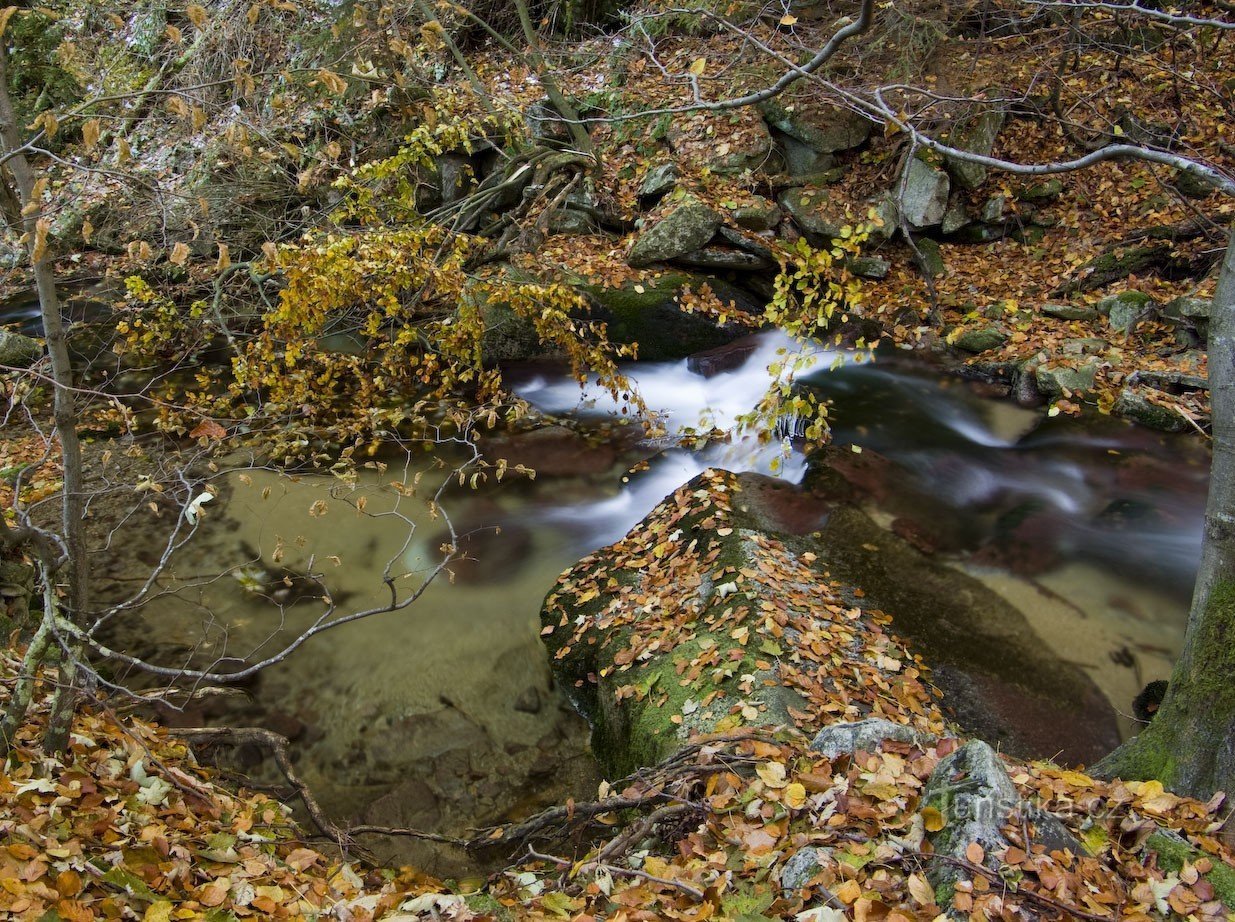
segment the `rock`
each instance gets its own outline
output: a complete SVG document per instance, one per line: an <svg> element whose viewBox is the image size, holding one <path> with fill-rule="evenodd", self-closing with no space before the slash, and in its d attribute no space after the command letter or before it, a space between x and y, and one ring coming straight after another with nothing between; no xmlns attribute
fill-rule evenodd
<svg viewBox="0 0 1235 922"><path fill-rule="evenodd" d="M772 265L776 264L776 256L766 239L760 236L731 227L725 226L719 230L719 237L736 247L760 258Z"/></svg>
<svg viewBox="0 0 1235 922"><path fill-rule="evenodd" d="M759 199L752 203L738 206L731 211L732 220L740 227L756 232L771 231L781 220L783 215L781 209L772 201L765 199Z"/></svg>
<svg viewBox="0 0 1235 922"><path fill-rule="evenodd" d="M992 107L971 118L948 137L950 145L964 151L990 157L999 133L1004 126L1005 114L1002 108ZM962 188L972 190L982 185L987 175L987 168L982 165L965 161L948 156L945 160L946 167L953 180Z"/></svg>
<svg viewBox="0 0 1235 922"><path fill-rule="evenodd" d="M610 340L620 343L638 343L640 360L657 361L680 359L695 353L727 344L749 333L749 326L738 323L720 323L713 317L698 313L687 313L680 308L679 299L687 289L698 293L705 284L722 303L732 304L736 310L754 316L762 316L763 303L747 291L723 280L681 271L670 271L636 282L629 282L614 288L584 283L577 285L593 304L591 318L607 323Z"/></svg>
<svg viewBox="0 0 1235 922"><path fill-rule="evenodd" d="M1152 298L1148 295L1139 291L1131 290L1107 297L1094 304L1094 308L1101 315L1109 317L1114 309L1118 307L1129 306L1139 311L1152 303Z"/></svg>
<svg viewBox="0 0 1235 922"><path fill-rule="evenodd" d="M548 225L548 232L553 235L587 235L597 233L598 227L594 219L590 214L575 208L567 206L556 210L549 218Z"/></svg>
<svg viewBox="0 0 1235 922"><path fill-rule="evenodd" d="M0 366L7 366L13 368L27 368L39 361L43 354L43 347L37 340L21 334L0 328Z"/></svg>
<svg viewBox="0 0 1235 922"><path fill-rule="evenodd" d="M1138 370L1129 375L1127 381L1129 386L1143 384L1154 389L1174 394L1178 394L1193 391L1209 391L1209 383L1207 378L1177 370Z"/></svg>
<svg viewBox="0 0 1235 922"><path fill-rule="evenodd" d="M1094 308L1068 304L1047 303L1040 307L1040 312L1048 316L1070 321L1085 321L1096 320L1101 315Z"/></svg>
<svg viewBox="0 0 1235 922"><path fill-rule="evenodd" d="M1180 170L1177 175L1175 181L1176 188L1184 195L1189 198L1200 199L1207 198L1220 188L1211 180L1190 170Z"/></svg>
<svg viewBox="0 0 1235 922"><path fill-rule="evenodd" d="M1110 344L1104 339L1096 337L1084 337L1065 340L1060 347L1060 352L1066 355L1100 355L1106 353L1111 348Z"/></svg>
<svg viewBox="0 0 1235 922"><path fill-rule="evenodd" d="M804 889L823 868L828 856L828 850L807 846L798 850L781 867L781 888L786 899L792 899L800 890Z"/></svg>
<svg viewBox="0 0 1235 922"><path fill-rule="evenodd" d="M787 173L792 177L798 177L825 172L836 167L835 157L829 153L823 153L789 135L779 134L777 140L782 151Z"/></svg>
<svg viewBox="0 0 1235 922"><path fill-rule="evenodd" d="M798 187L784 190L778 197L779 204L801 230L811 244L817 246L830 245L833 239L839 237L848 217L843 207L832 204L827 190L810 187Z"/></svg>
<svg viewBox="0 0 1235 922"><path fill-rule="evenodd" d="M1134 274L1141 274L1158 268L1175 265L1171 244L1157 244L1149 246L1114 249L1091 260L1077 270L1071 280L1058 287L1053 294L1057 296L1098 289Z"/></svg>
<svg viewBox="0 0 1235 922"><path fill-rule="evenodd" d="M569 126L547 98L535 103L526 110L525 119L529 134L533 139L560 144L569 144L572 140Z"/></svg>
<svg viewBox="0 0 1235 922"><path fill-rule="evenodd" d="M1184 416L1174 409L1151 401L1140 390L1130 387L1124 387L1112 408L1116 415L1152 429L1168 432L1182 432L1190 429L1190 423Z"/></svg>
<svg viewBox="0 0 1235 922"><path fill-rule="evenodd" d="M886 740L916 745L924 748L935 739L907 725L894 723L882 718L869 718L858 722L833 724L820 731L811 742L810 748L832 761L843 755L850 755L859 751L874 752Z"/></svg>
<svg viewBox="0 0 1235 922"><path fill-rule="evenodd" d="M997 349L1004 345L1008 339L1008 335L998 328L993 326L983 328L966 330L956 337L952 344L962 350L976 354Z"/></svg>
<svg viewBox="0 0 1235 922"><path fill-rule="evenodd" d="M791 108L777 98L761 103L758 108L767 124L819 153L829 154L857 147L866 141L873 129L874 124L856 111L811 100L795 100Z"/></svg>
<svg viewBox="0 0 1235 922"><path fill-rule="evenodd" d="M1111 328L1128 336L1132 334L1140 321L1149 317L1156 310L1156 304L1147 296L1139 292L1127 292L1121 295L1101 301L1097 306L1098 311L1107 316Z"/></svg>
<svg viewBox="0 0 1235 922"><path fill-rule="evenodd" d="M1039 391L1050 397L1088 394L1093 390L1096 376L1097 364L1092 362L1080 366L1039 364L1034 370L1035 382Z"/></svg>
<svg viewBox="0 0 1235 922"><path fill-rule="evenodd" d="M919 229L933 227L940 224L947 209L950 183L947 173L935 168L916 158L911 158L900 201L901 214L911 227Z"/></svg>
<svg viewBox="0 0 1235 922"><path fill-rule="evenodd" d="M475 185L475 181L470 160L464 155L449 152L438 156L435 166L439 200L445 205L458 201L468 194Z"/></svg>
<svg viewBox="0 0 1235 922"><path fill-rule="evenodd" d="M878 280L886 278L890 271L891 266L888 260L873 256L858 256L850 258L847 262L847 266L850 272L859 277Z"/></svg>
<svg viewBox="0 0 1235 922"><path fill-rule="evenodd" d="M921 238L914 241L918 251L914 258L914 262L923 273L929 277L934 278L941 276L946 272L946 266L943 257L941 248L937 242L928 238Z"/></svg>
<svg viewBox="0 0 1235 922"><path fill-rule="evenodd" d="M706 378L714 377L719 374L740 368L758 348L758 342L752 339L746 339L724 346L694 354L687 359L688 371Z"/></svg>
<svg viewBox="0 0 1235 922"><path fill-rule="evenodd" d="M661 199L675 188L680 178L680 170L677 164L671 161L657 166L649 170L641 182L638 192L640 204L647 207Z"/></svg>
<svg viewBox="0 0 1235 922"><path fill-rule="evenodd" d="M492 464L503 458L512 467L523 465L536 471L538 476L572 476L604 474L613 468L618 458L618 448L612 439L591 441L585 436L563 426L543 426L523 432L509 432L481 439L480 448L487 462Z"/></svg>
<svg viewBox="0 0 1235 922"><path fill-rule="evenodd" d="M712 271L738 271L742 272L761 271L774 268L775 263L766 258L745 250L728 247L708 246L674 258L673 263L690 268L697 268Z"/></svg>
<svg viewBox="0 0 1235 922"><path fill-rule="evenodd" d="M711 240L722 223L722 217L694 196L688 196L671 206L663 216L654 221L639 234L626 258L631 267L645 267L657 262L662 262L701 248Z"/></svg>
<svg viewBox="0 0 1235 922"><path fill-rule="evenodd" d="M1212 306L1212 300L1185 297L1178 297L1165 304L1161 311L1163 317L1173 322L1178 326L1194 332L1199 339L1203 341L1208 339Z"/></svg>
<svg viewBox="0 0 1235 922"><path fill-rule="evenodd" d="M900 229L899 222L899 212L892 194L887 193L871 203L872 222L874 226L872 235L888 241L897 234Z"/></svg>
<svg viewBox="0 0 1235 922"><path fill-rule="evenodd" d="M744 108L723 115L716 113L697 113L676 117L668 128L667 139L674 153L681 162L722 174L737 174L767 168L775 147L766 122L753 109Z"/></svg>
<svg viewBox="0 0 1235 922"><path fill-rule="evenodd" d="M962 201L957 200L952 202L948 207L941 222L940 229L942 233L946 235L955 233L969 224L970 220L966 207Z"/></svg>
<svg viewBox="0 0 1235 922"><path fill-rule="evenodd" d="M1055 177L1031 186L1023 190L1018 194L1018 198L1025 202L1042 203L1053 201L1062 194L1064 187L1063 181Z"/></svg>
<svg viewBox="0 0 1235 922"><path fill-rule="evenodd" d="M1006 195L1001 194L990 196L984 204L981 211L981 221L992 224L1003 221L1005 216L1007 201Z"/></svg>

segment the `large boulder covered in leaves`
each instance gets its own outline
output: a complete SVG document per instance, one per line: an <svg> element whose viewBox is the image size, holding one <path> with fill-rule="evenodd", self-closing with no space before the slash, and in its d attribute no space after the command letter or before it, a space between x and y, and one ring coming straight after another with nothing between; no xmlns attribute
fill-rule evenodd
<svg viewBox="0 0 1235 922"><path fill-rule="evenodd" d="M710 241L722 224L722 217L694 196L686 196L669 205L662 215L649 220L635 239L627 258L630 266L643 267L669 260L700 249Z"/></svg>
<svg viewBox="0 0 1235 922"><path fill-rule="evenodd" d="M581 560L561 577L542 606L543 633L559 678L593 725L593 748L605 769L617 774L655 763L678 749L694 733L726 732L753 726L797 725L804 729L879 716L926 733L942 731L943 719L918 663L889 629L887 615L849 603L821 574L809 541L775 529L766 512L779 505L777 481L711 469L677 490L620 541Z"/></svg>

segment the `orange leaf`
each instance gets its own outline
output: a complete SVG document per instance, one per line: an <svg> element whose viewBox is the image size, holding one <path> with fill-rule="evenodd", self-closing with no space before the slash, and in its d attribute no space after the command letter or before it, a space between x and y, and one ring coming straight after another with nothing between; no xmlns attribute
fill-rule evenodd
<svg viewBox="0 0 1235 922"><path fill-rule="evenodd" d="M966 857L972 864L979 864L983 861L985 854L983 847L976 842L972 842L966 848Z"/></svg>
<svg viewBox="0 0 1235 922"><path fill-rule="evenodd" d="M223 439L227 434L225 429L215 421L208 419L204 420L190 432L190 437L196 439L202 438L218 440Z"/></svg>

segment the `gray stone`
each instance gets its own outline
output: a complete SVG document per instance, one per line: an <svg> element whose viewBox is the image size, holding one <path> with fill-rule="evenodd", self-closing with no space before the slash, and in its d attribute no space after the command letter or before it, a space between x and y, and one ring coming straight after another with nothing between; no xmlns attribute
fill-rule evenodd
<svg viewBox="0 0 1235 922"><path fill-rule="evenodd" d="M1094 308L1067 304L1057 304L1049 303L1041 306L1040 312L1048 316L1070 321L1086 321L1095 320L1101 315Z"/></svg>
<svg viewBox="0 0 1235 922"><path fill-rule="evenodd" d="M1110 316L1112 312L1117 306L1128 305L1134 307L1139 310L1145 308L1152 303L1152 298L1145 293L1133 290L1129 290L1100 300L1094 307L1102 316Z"/></svg>
<svg viewBox="0 0 1235 922"><path fill-rule="evenodd" d="M1179 297L1165 304L1162 309L1162 316L1183 328L1180 332L1192 331L1203 341L1208 338L1213 301L1188 297Z"/></svg>
<svg viewBox="0 0 1235 922"><path fill-rule="evenodd" d="M722 217L706 205L692 196L676 204L662 217L640 232L626 259L632 267L642 267L671 259L699 249L708 243L722 224Z"/></svg>
<svg viewBox="0 0 1235 922"><path fill-rule="evenodd" d="M996 194L987 199L982 208L981 213L981 221L988 223L996 223L1002 221L1005 216L1007 201L1006 195L1000 194Z"/></svg>
<svg viewBox="0 0 1235 922"><path fill-rule="evenodd" d="M474 178L470 161L463 155L447 152L436 159L436 174L438 185L438 195L442 203L449 204L457 201L464 197L474 185Z"/></svg>
<svg viewBox="0 0 1235 922"><path fill-rule="evenodd" d="M813 879L824 868L824 862L828 857L828 850L807 846L794 853L783 865L781 871L781 889L786 899L791 899Z"/></svg>
<svg viewBox="0 0 1235 922"><path fill-rule="evenodd" d="M1209 390L1209 383L1207 378L1177 370L1138 370L1129 375L1127 382L1129 386L1133 386L1143 384L1154 389L1174 393L1189 391Z"/></svg>
<svg viewBox="0 0 1235 922"><path fill-rule="evenodd" d="M1018 196L1023 201L1042 203L1055 200L1062 194L1064 187L1063 182L1057 178L1052 178L1041 183L1035 184L1020 192Z"/></svg>
<svg viewBox="0 0 1235 922"><path fill-rule="evenodd" d="M835 167L836 163L835 158L832 154L818 151L806 144L788 135L783 135L780 141L788 174L795 177L824 172Z"/></svg>
<svg viewBox="0 0 1235 922"><path fill-rule="evenodd" d="M0 328L0 366L6 366L16 368L28 368L39 360L43 353L43 347L36 339Z"/></svg>
<svg viewBox="0 0 1235 922"><path fill-rule="evenodd" d="M783 214L781 210L775 203L765 199L762 199L753 203L741 205L731 211L732 220L740 227L757 232L772 230L781 221Z"/></svg>
<svg viewBox="0 0 1235 922"><path fill-rule="evenodd" d="M890 740L924 747L935 740L909 726L895 723L882 718L869 718L858 722L833 724L821 730L811 742L810 748L829 759L834 759L860 751L875 752L883 741Z"/></svg>
<svg viewBox="0 0 1235 922"><path fill-rule="evenodd" d="M1097 368L1095 363L1089 362L1078 367L1067 365L1052 365L1040 364L1034 369L1035 382L1039 391L1048 396L1083 394L1093 390Z"/></svg>
<svg viewBox="0 0 1235 922"><path fill-rule="evenodd" d="M840 236L841 229L847 222L847 216L841 207L832 205L827 191L815 188L798 187L784 190L778 198L779 205L794 221L813 245L825 245Z"/></svg>
<svg viewBox="0 0 1235 922"><path fill-rule="evenodd" d="M990 157L999 133L1002 129L1005 121L1005 114L1001 108L989 108L971 119L949 138L951 146L967 152ZM950 157L945 160L948 171L959 186L966 189L976 189L985 181L987 173L986 166Z"/></svg>
<svg viewBox="0 0 1235 922"><path fill-rule="evenodd" d="M768 259L747 250L716 246L708 246L674 258L673 263L691 268L696 268L715 271L759 271L772 268L775 264Z"/></svg>
<svg viewBox="0 0 1235 922"><path fill-rule="evenodd" d="M949 205L943 217L940 227L942 233L947 234L955 233L970 223L970 219L963 201L956 200Z"/></svg>
<svg viewBox="0 0 1235 922"><path fill-rule="evenodd" d="M944 261L941 248L937 242L928 238L922 238L915 241L920 256L916 254L914 258L916 264L923 273L931 278L935 278L944 274L946 270L946 265Z"/></svg>
<svg viewBox="0 0 1235 922"><path fill-rule="evenodd" d="M1003 224L969 224L953 235L952 239L959 242L979 244L991 242L1002 239L1008 235L1008 228Z"/></svg>
<svg viewBox="0 0 1235 922"><path fill-rule="evenodd" d="M776 260L774 251L763 238L750 233L746 233L727 226L721 228L718 235L721 239L740 249L759 257L768 262L774 264Z"/></svg>
<svg viewBox="0 0 1235 922"><path fill-rule="evenodd" d="M850 272L859 277L878 280L886 278L890 270L890 262L883 258L872 256L858 256L850 259L847 264Z"/></svg>
<svg viewBox="0 0 1235 922"><path fill-rule="evenodd" d="M1143 393L1131 387L1124 387L1114 405L1113 411L1116 415L1152 429L1168 432L1183 432L1189 428L1189 421L1174 409L1150 401Z"/></svg>
<svg viewBox="0 0 1235 922"><path fill-rule="evenodd" d="M926 228L940 225L947 209L950 186L948 174L931 166L916 158L911 158L900 202L901 212L904 218L914 228Z"/></svg>
<svg viewBox="0 0 1235 922"><path fill-rule="evenodd" d="M953 342L957 348L975 354L984 352L999 348L1007 342L1008 335L996 327L991 326L983 328L967 330L958 335Z"/></svg>
<svg viewBox="0 0 1235 922"><path fill-rule="evenodd" d="M865 142L873 130L873 123L860 114L849 109L825 105L813 107L810 111L791 110L777 98L763 103L758 107L768 125L820 153L833 153L854 148Z"/></svg>
<svg viewBox="0 0 1235 922"><path fill-rule="evenodd" d="M1108 315L1108 321L1112 329L1122 333L1126 336L1133 332L1141 320L1148 316L1152 311L1152 305L1139 305L1129 301L1117 300L1111 306Z"/></svg>
<svg viewBox="0 0 1235 922"><path fill-rule="evenodd" d="M639 199L645 202L649 200L655 201L672 191L680 178L680 171L676 163L668 162L655 167L648 171L641 183L638 192Z"/></svg>
<svg viewBox="0 0 1235 922"><path fill-rule="evenodd" d="M1183 170L1178 173L1175 182L1176 188L1187 197L1197 199L1203 199L1213 194L1219 188L1213 181L1190 170Z"/></svg>
<svg viewBox="0 0 1235 922"><path fill-rule="evenodd" d="M550 217L548 223L549 234L574 235L585 235L594 233L598 230L594 219L587 213L575 208L566 207L555 210Z"/></svg>
<svg viewBox="0 0 1235 922"><path fill-rule="evenodd" d="M873 228L873 236L888 240L895 236L899 230L899 211L896 206L893 194L888 192L871 204L871 211L875 220L871 223L878 222Z"/></svg>
<svg viewBox="0 0 1235 922"><path fill-rule="evenodd" d="M1100 337L1086 337L1066 340L1059 350L1066 355L1098 355L1106 353L1110 348L1110 343Z"/></svg>

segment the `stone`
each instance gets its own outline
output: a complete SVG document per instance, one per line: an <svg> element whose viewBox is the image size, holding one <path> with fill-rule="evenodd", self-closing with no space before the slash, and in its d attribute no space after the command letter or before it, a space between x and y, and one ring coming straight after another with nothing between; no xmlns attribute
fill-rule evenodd
<svg viewBox="0 0 1235 922"><path fill-rule="evenodd" d="M1177 175L1175 181L1176 188L1185 196L1189 198L1200 199L1206 198L1219 189L1218 185L1212 180L1191 170L1180 170Z"/></svg>
<svg viewBox="0 0 1235 922"><path fill-rule="evenodd" d="M1002 194L996 194L987 199L982 208L981 213L981 221L988 223L996 223L1002 221L1005 216L1007 201L1007 197Z"/></svg>
<svg viewBox="0 0 1235 922"><path fill-rule="evenodd" d="M786 899L791 899L811 881L824 867L824 862L828 860L830 850L807 846L797 850L781 867L781 888Z"/></svg>
<svg viewBox="0 0 1235 922"><path fill-rule="evenodd" d="M13 368L27 368L39 361L43 354L43 347L38 341L25 335L0 328L0 366L7 366Z"/></svg>
<svg viewBox="0 0 1235 922"><path fill-rule="evenodd" d="M948 207L941 222L940 229L943 234L952 234L962 229L971 222L965 204L961 201L957 200L952 202Z"/></svg>
<svg viewBox="0 0 1235 922"><path fill-rule="evenodd" d="M1085 394L1093 390L1098 364L1090 362L1079 366L1039 364L1034 370L1035 383L1041 393L1050 397Z"/></svg>
<svg viewBox="0 0 1235 922"><path fill-rule="evenodd" d="M789 106L776 97L761 104L758 108L768 125L820 153L829 154L857 147L868 139L874 127L873 123L860 114L848 108L832 106L826 103L810 103L804 100L797 100Z"/></svg>
<svg viewBox="0 0 1235 922"><path fill-rule="evenodd" d="M671 260L675 264L691 268L705 269L711 271L736 271L747 272L769 270L776 264L766 258L746 250L719 246L709 246L682 255Z"/></svg>
<svg viewBox="0 0 1235 922"><path fill-rule="evenodd" d="M1096 309L1089 307L1067 304L1048 303L1040 306L1040 312L1045 315L1068 321L1085 321L1096 320L1100 315Z"/></svg>
<svg viewBox="0 0 1235 922"><path fill-rule="evenodd" d="M587 235L596 233L599 229L591 215L576 208L567 206L554 211L548 221L548 232L553 235Z"/></svg>
<svg viewBox="0 0 1235 922"><path fill-rule="evenodd" d="M1131 306L1139 311L1152 303L1152 298L1148 295L1139 291L1129 290L1105 298L1096 303L1094 307L1101 315L1109 317L1115 308L1125 306Z"/></svg>
<svg viewBox="0 0 1235 922"><path fill-rule="evenodd" d="M1019 193L1017 197L1024 201L1038 203L1052 202L1062 194L1064 187L1063 181L1055 177L1043 182L1030 186Z"/></svg>
<svg viewBox="0 0 1235 922"><path fill-rule="evenodd" d="M722 217L694 196L687 196L639 233L626 259L632 267L643 267L675 258L702 247L710 241L722 224Z"/></svg>
<svg viewBox="0 0 1235 922"><path fill-rule="evenodd" d="M834 724L824 728L815 736L810 745L811 749L832 760L861 751L875 752L884 740L916 745L923 748L933 742L933 738L906 725L894 723L882 718L869 718L861 721Z"/></svg>
<svg viewBox="0 0 1235 922"><path fill-rule="evenodd" d="M1209 383L1207 378L1177 370L1138 370L1129 375L1127 382L1130 386L1142 384L1157 390L1175 394L1191 391L1209 391Z"/></svg>
<svg viewBox="0 0 1235 922"><path fill-rule="evenodd" d="M812 245L830 245L832 240L840 236L842 227L847 223L847 215L841 206L832 205L827 191L811 187L795 187L783 191L778 197L778 202L783 210L790 216Z"/></svg>
<svg viewBox="0 0 1235 922"><path fill-rule="evenodd" d="M1161 312L1163 317L1175 323L1179 327L1194 331L1201 340L1206 340L1208 337L1213 304L1211 300L1183 296L1176 298L1165 304Z"/></svg>
<svg viewBox="0 0 1235 922"><path fill-rule="evenodd" d="M1008 236L1008 228L1003 224L969 224L954 234L951 239L963 243L980 244L993 242Z"/></svg>
<svg viewBox="0 0 1235 922"><path fill-rule="evenodd" d="M950 186L948 174L916 158L911 158L908 168L908 174L904 182L900 203L902 216L912 227L920 229L940 225L947 209Z"/></svg>
<svg viewBox="0 0 1235 922"><path fill-rule="evenodd" d="M680 178L680 171L676 163L668 162L654 167L647 172L640 185L638 195L640 201L645 207L659 200L675 188Z"/></svg>
<svg viewBox="0 0 1235 922"><path fill-rule="evenodd" d="M985 110L970 119L949 136L949 145L961 150L985 156L991 156L997 138L1005 123L1005 112L1000 108L991 107ZM951 157L945 157L946 167L953 180L962 188L970 190L978 188L986 180L987 170L985 166Z"/></svg>
<svg viewBox="0 0 1235 922"><path fill-rule="evenodd" d="M889 240L897 234L900 229L899 220L899 211L896 205L893 194L888 192L871 203L871 212L873 228L872 236L885 240Z"/></svg>
<svg viewBox="0 0 1235 922"><path fill-rule="evenodd" d="M1181 414L1172 408L1153 402L1141 391L1132 387L1125 387L1121 392L1113 407L1114 414L1143 426L1160 431L1177 433L1190 429L1190 422Z"/></svg>
<svg viewBox="0 0 1235 922"><path fill-rule="evenodd" d="M957 336L953 341L953 345L962 350L976 354L1000 348L1007 342L1008 335L994 325L982 328L966 330Z"/></svg>
<svg viewBox="0 0 1235 922"><path fill-rule="evenodd" d="M464 155L453 153L444 153L437 158L435 172L438 185L438 198L444 204L451 204L465 197L475 185L473 172L470 160Z"/></svg>
<svg viewBox="0 0 1235 922"><path fill-rule="evenodd" d="M1106 353L1111 348L1109 343L1104 339L1097 337L1083 337L1065 340L1059 350L1065 355L1100 355Z"/></svg>
<svg viewBox="0 0 1235 922"><path fill-rule="evenodd" d="M944 261L941 248L937 242L928 238L921 238L914 241L919 253L914 255L914 262L923 273L932 278L942 276L946 271L946 265Z"/></svg>
<svg viewBox="0 0 1235 922"><path fill-rule="evenodd" d="M847 267L852 274L859 277L877 280L885 279L890 271L891 265L889 261L880 257L872 256L857 256L848 260Z"/></svg>
<svg viewBox="0 0 1235 922"><path fill-rule="evenodd" d="M730 212L732 220L740 227L755 232L769 231L775 228L780 222L783 216L781 209L772 201L760 198L754 202L738 206Z"/></svg>
<svg viewBox="0 0 1235 922"><path fill-rule="evenodd" d="M796 177L828 171L836 166L836 159L832 154L819 151L789 135L780 134L778 141L782 151L787 173L792 177Z"/></svg>
<svg viewBox="0 0 1235 922"><path fill-rule="evenodd" d="M685 164L723 174L738 174L766 169L774 158L775 149L771 133L765 121L753 109L741 109L728 113L696 113L675 118L668 128L667 139L676 157Z"/></svg>
<svg viewBox="0 0 1235 922"><path fill-rule="evenodd" d="M719 232L719 237L734 247L759 257L773 266L776 262L776 256L768 241L762 237L723 225Z"/></svg>

